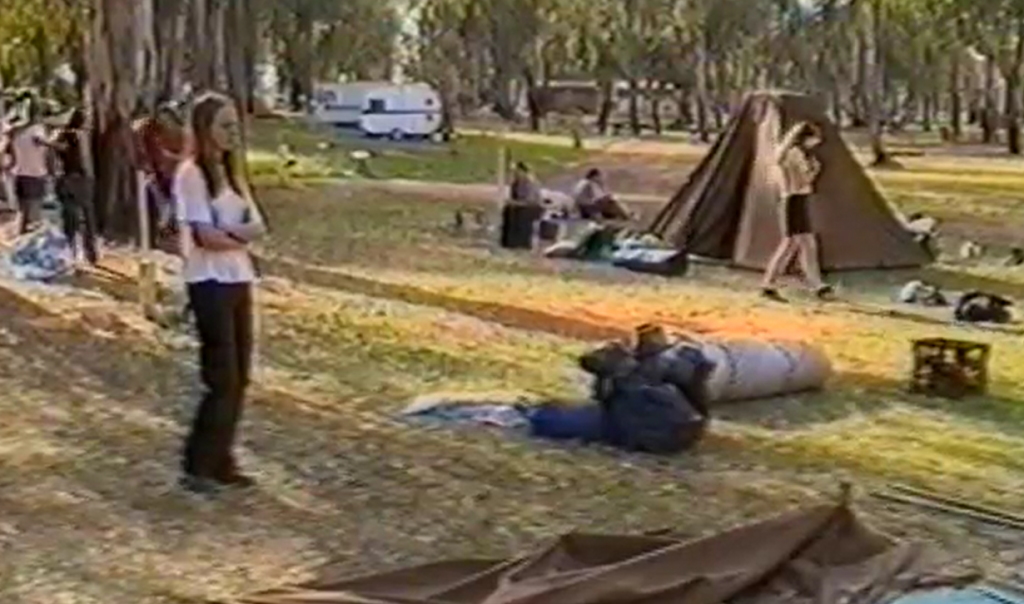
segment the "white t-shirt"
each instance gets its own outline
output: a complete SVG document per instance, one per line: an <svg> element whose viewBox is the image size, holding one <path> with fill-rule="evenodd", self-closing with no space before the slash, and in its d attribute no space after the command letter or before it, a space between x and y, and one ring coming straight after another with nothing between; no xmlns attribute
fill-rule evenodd
<svg viewBox="0 0 1024 604"><path fill-rule="evenodd" d="M17 131L12 141L15 163L13 170L14 176L20 176L42 178L48 176L47 153L47 147L37 142L37 139L45 139L47 134L45 128L42 124L32 124Z"/></svg>
<svg viewBox="0 0 1024 604"><path fill-rule="evenodd" d="M256 206L227 186L215 199L211 200L201 171L193 161L185 161L179 166L174 179L173 189L182 240L181 248L184 259L183 277L188 284L213 280L222 283L247 283L256 280L256 275L250 254L246 249L216 251L203 248L195 244L191 225L196 224L224 227L245 224L247 212L251 222L263 223L263 219Z"/></svg>

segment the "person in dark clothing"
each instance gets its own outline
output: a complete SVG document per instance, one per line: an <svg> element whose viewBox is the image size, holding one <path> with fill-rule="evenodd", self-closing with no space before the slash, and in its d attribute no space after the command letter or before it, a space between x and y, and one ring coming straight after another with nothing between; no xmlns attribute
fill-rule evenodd
<svg viewBox="0 0 1024 604"><path fill-rule="evenodd" d="M522 162L518 162L515 167L513 178L509 186L509 198L512 202L535 205L540 205L542 202L542 195L540 186L528 165Z"/></svg>
<svg viewBox="0 0 1024 604"><path fill-rule="evenodd" d="M248 245L265 232L265 222L245 183L240 148L240 120L232 100L220 95L208 94L197 100L192 113L194 144L191 155L178 169L174 184L174 194L189 301L194 315L200 342L201 377L206 389L185 445L183 460L183 487L196 493L211 494L225 487L252 487L255 481L240 471L233 449L249 378L254 337L252 287L257 276Z"/></svg>
<svg viewBox="0 0 1024 604"><path fill-rule="evenodd" d="M98 260L95 211L93 196L94 190L94 180L89 141L86 129L86 120L84 112L78 108L72 112L66 125L50 144L55 151L60 165L60 173L57 184L57 193L61 206L63 230L74 256L78 257L78 240L81 235L82 247L86 258L90 264L95 265Z"/></svg>

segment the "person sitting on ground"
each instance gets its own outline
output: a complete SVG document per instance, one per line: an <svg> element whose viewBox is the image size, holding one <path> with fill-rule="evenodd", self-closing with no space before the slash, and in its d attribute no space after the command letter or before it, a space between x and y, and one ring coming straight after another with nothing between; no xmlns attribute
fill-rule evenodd
<svg viewBox="0 0 1024 604"><path fill-rule="evenodd" d="M586 174L584 179L578 183L573 192L574 205L577 212L581 218L589 220L628 220L633 217L607 189L603 173L598 169L592 168Z"/></svg>
<svg viewBox="0 0 1024 604"><path fill-rule="evenodd" d="M796 255L799 259L804 278L820 299L828 299L833 293L833 288L822 280L818 244L811 218L811 202L820 202L815 193L815 188L822 166L815 152L824 140L820 127L803 121L794 127L782 138L777 155L777 159L781 174L781 195L779 211L782 222L782 238L766 269L761 292L764 297L777 301L785 301L776 288L776 282L790 265Z"/></svg>
<svg viewBox="0 0 1024 604"><path fill-rule="evenodd" d="M527 164L523 162L517 162L515 166L512 180L509 186L509 201L516 203L535 205L540 205L542 201L541 189L536 178Z"/></svg>

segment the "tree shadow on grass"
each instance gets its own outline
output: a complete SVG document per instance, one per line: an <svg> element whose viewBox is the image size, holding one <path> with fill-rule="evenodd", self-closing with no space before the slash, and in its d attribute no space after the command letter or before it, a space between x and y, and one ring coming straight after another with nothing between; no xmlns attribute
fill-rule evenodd
<svg viewBox="0 0 1024 604"><path fill-rule="evenodd" d="M336 558L352 571L373 570L448 556L508 555L574 526L613 531L716 522L714 510L695 510L682 519L671 502L677 496L711 497L731 487L715 480L678 485L678 494L658 495L657 486L680 481L673 469L642 465L623 473L621 461L590 451L561 454L481 433L458 438L409 430L372 409L325 398L310 398L263 386L256 389L243 429L242 464L258 470L262 485L258 493L229 495L214 502L195 501L175 488L180 440L196 394L194 369L183 360L130 339L100 339L76 323L0 291L6 334L15 344L0 346L0 382L10 394L0 399L4 414L20 422L11 437L20 439L22 451L41 451L30 460L0 453L3 521L26 533L4 562L41 566L50 583L93 589L125 599L172 602L234 594L303 577L302 569ZM47 567L40 551L75 563ZM444 493L426 503L422 495L429 489ZM762 513L772 505L768 498L758 499Z"/></svg>
<svg viewBox="0 0 1024 604"><path fill-rule="evenodd" d="M994 383L987 394L955 399L913 393L910 389L910 379L902 380L858 372L844 372L834 377L824 390L767 399L724 404L715 409L715 416L724 420L785 432L811 429L860 416L881 413L896 406L916 408L923 411L934 412L971 422L982 422L990 430L1012 436L1018 436L1024 423L1024 400L994 393L1008 390L1013 385Z"/></svg>

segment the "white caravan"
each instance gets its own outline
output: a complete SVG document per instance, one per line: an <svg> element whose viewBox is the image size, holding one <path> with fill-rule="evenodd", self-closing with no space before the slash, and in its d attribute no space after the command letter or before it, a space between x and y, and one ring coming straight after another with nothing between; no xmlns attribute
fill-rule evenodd
<svg viewBox="0 0 1024 604"><path fill-rule="evenodd" d="M344 127L356 127L368 136L387 136L397 140L409 137L430 137L439 131L442 121L440 96L431 86L422 83L401 85L378 82L360 82L344 84L323 84L316 89L313 116L315 120L321 123Z"/></svg>

